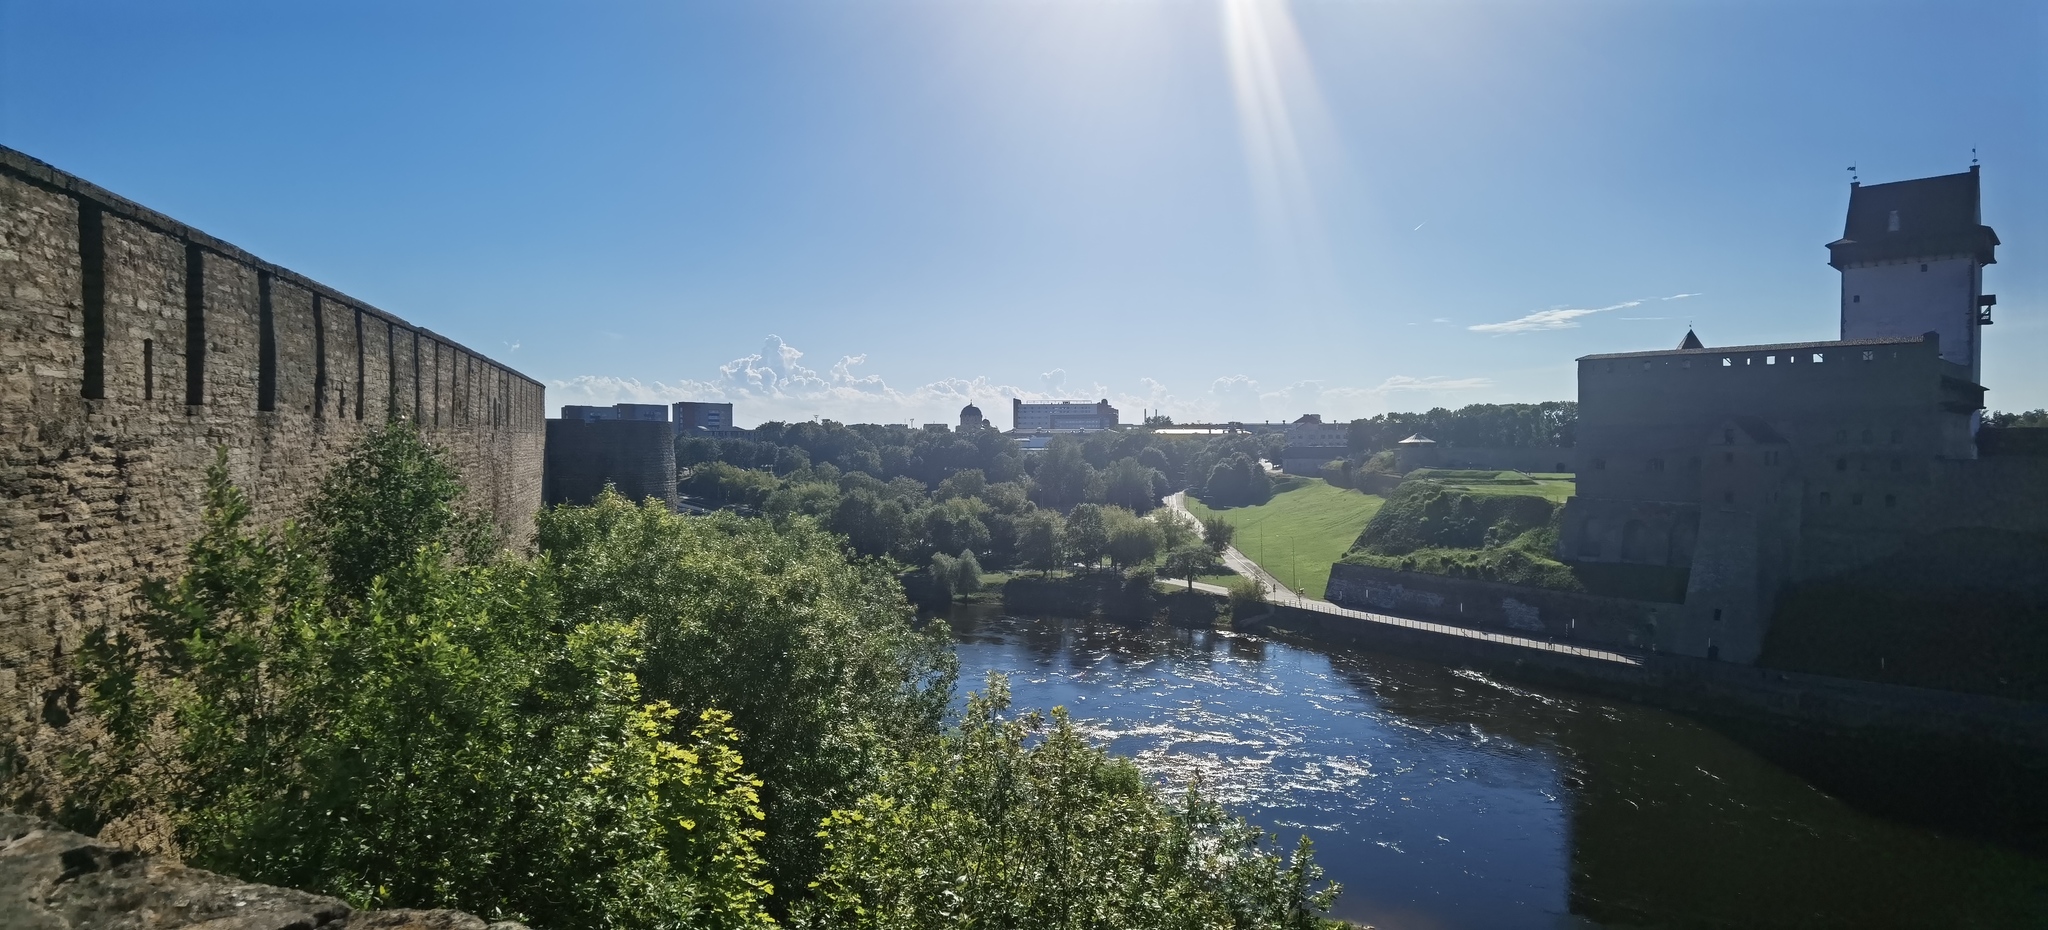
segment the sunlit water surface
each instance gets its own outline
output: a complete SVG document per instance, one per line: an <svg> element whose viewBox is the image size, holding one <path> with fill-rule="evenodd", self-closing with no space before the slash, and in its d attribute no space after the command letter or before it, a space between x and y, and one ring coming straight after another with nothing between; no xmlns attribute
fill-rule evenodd
<svg viewBox="0 0 2048 930"><path fill-rule="evenodd" d="M1318 861L1345 888L1333 915L1383 928L1730 927L2048 927L2048 861L1860 813L1698 723L1648 708L1512 685L1469 671L1235 633L1128 628L1063 619L1007 617L993 607L961 606L951 616L965 689L979 689L988 672L1008 673L1016 708L1066 707L1086 732L1166 783L1196 779L1240 813L1281 836L1286 847L1304 832L1314 840Z"/></svg>

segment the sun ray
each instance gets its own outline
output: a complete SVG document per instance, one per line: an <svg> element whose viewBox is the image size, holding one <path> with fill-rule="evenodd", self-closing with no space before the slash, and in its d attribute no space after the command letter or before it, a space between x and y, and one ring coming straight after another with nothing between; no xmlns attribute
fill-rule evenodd
<svg viewBox="0 0 2048 930"><path fill-rule="evenodd" d="M1284 283L1295 289L1322 290L1333 277L1309 168L1307 138L1325 123L1321 100L1291 8L1282 0L1220 0L1222 31L1249 179L1264 239Z"/></svg>

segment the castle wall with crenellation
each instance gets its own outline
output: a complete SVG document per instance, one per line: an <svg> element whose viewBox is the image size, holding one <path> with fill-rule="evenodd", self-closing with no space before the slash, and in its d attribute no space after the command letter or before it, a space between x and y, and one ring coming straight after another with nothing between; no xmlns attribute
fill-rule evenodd
<svg viewBox="0 0 2048 930"><path fill-rule="evenodd" d="M128 615L143 580L177 573L202 519L203 472L224 447L234 480L250 494L257 520L271 526L295 516L334 460L389 417L415 419L427 437L451 450L478 504L491 512L514 545L528 537L542 495L543 385L460 345L10 149L0 148L0 732L66 718L76 697L67 690L67 660L90 630Z"/></svg>

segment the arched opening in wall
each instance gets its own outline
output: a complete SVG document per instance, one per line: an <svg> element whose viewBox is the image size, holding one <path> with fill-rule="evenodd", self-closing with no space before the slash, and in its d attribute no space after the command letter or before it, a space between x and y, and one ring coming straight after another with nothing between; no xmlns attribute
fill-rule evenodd
<svg viewBox="0 0 2048 930"><path fill-rule="evenodd" d="M1578 555L1582 558L1594 559L1602 556L1601 533L1603 528L1597 519L1587 519L1581 526Z"/></svg>
<svg viewBox="0 0 2048 930"><path fill-rule="evenodd" d="M1630 562L1644 562L1649 561L1646 543L1648 529L1641 520L1630 520L1624 525L1622 537L1622 560Z"/></svg>
<svg viewBox="0 0 2048 930"><path fill-rule="evenodd" d="M1697 526L1695 521L1690 519L1680 519L1671 529L1666 547L1666 559L1664 564L1674 566L1689 566L1693 557L1697 535Z"/></svg>

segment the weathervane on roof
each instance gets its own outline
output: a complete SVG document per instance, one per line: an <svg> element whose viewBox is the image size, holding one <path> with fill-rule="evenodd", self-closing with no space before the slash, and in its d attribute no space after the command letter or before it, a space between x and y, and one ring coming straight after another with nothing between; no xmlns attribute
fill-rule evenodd
<svg viewBox="0 0 2048 930"><path fill-rule="evenodd" d="M1971 165L1975 166L1979 164L1977 149L1973 146L1972 151L1972 156Z"/></svg>
<svg viewBox="0 0 2048 930"><path fill-rule="evenodd" d="M1852 165L1853 166L1848 166L1847 170L1852 173L1852 183L1855 183L1859 181L1859 177L1857 173L1858 170L1856 166Z"/></svg>

